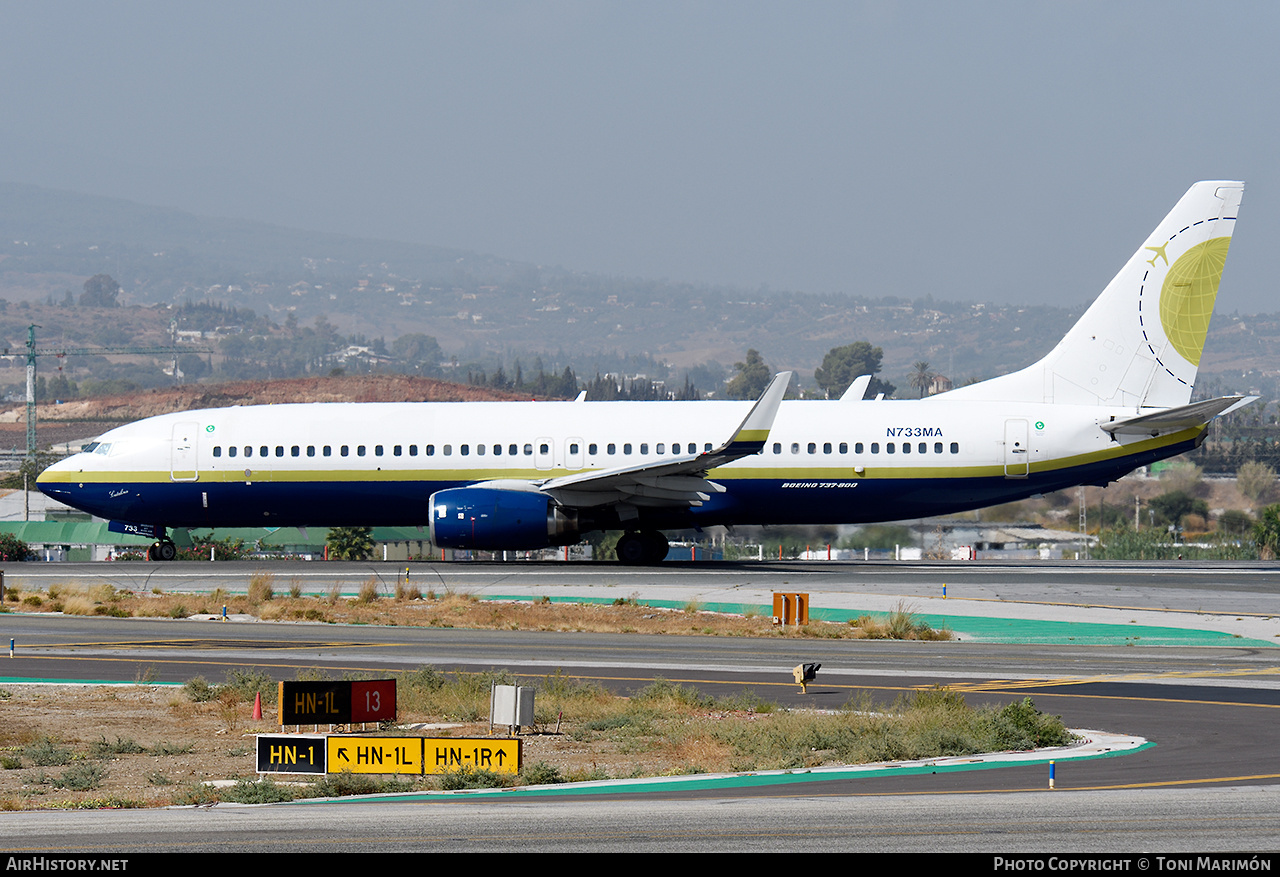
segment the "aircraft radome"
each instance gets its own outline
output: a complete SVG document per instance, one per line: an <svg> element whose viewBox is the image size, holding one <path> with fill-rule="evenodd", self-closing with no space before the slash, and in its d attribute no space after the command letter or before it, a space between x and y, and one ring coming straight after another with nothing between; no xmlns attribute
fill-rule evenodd
<svg viewBox="0 0 1280 877"><path fill-rule="evenodd" d="M983 507L1082 484L1104 485L1135 469L1199 446L1212 419L1254 399L1240 396L1190 400L1244 185L1221 181L1194 184L1050 354L1021 371L919 400L864 400L865 377L836 401L782 401L791 373L779 373L757 401L628 402L314 403L199 410L154 417L108 431L78 453L44 470L37 483L47 495L111 521L111 529L154 537L151 557L170 560L176 551L168 527L428 525L435 546L468 549L534 549L577 542L589 530L623 530L616 552L624 563L655 562L668 554L663 530L717 525L851 523L911 519Z"/></svg>

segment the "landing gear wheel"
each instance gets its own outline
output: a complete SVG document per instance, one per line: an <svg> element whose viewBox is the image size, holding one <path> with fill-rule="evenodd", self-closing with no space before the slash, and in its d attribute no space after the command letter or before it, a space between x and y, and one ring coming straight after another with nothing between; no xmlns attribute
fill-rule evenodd
<svg viewBox="0 0 1280 877"><path fill-rule="evenodd" d="M642 532L626 532L619 540L615 548L615 552L620 562L627 565L649 565L661 563L665 559L670 546L662 533L655 531L644 531Z"/></svg>
<svg viewBox="0 0 1280 877"><path fill-rule="evenodd" d="M615 548L616 556L621 563L627 565L640 565L646 561L646 546L645 541L640 533L628 532L619 538Z"/></svg>
<svg viewBox="0 0 1280 877"><path fill-rule="evenodd" d="M175 559L176 555L176 544L167 538L156 542L148 548L147 555L149 560L156 561L171 561Z"/></svg>
<svg viewBox="0 0 1280 877"><path fill-rule="evenodd" d="M662 563L666 558L669 551L669 542L661 532L652 531L641 534L645 542L645 562L651 564Z"/></svg>

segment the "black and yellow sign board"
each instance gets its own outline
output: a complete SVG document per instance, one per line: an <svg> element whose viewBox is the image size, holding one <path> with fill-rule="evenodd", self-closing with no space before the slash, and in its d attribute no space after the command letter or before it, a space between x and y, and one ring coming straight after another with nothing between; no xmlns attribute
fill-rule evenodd
<svg viewBox="0 0 1280 877"><path fill-rule="evenodd" d="M424 772L422 762L422 738L397 737L331 736L328 740L328 763L330 772L338 773L343 772L385 774L409 774L420 775Z"/></svg>
<svg viewBox="0 0 1280 877"><path fill-rule="evenodd" d="M522 763L522 741L518 738L445 738L387 737L352 735L262 735L257 738L257 772L262 773L361 773L415 775L436 774L464 770L485 770L497 773L518 773Z"/></svg>
<svg viewBox="0 0 1280 877"><path fill-rule="evenodd" d="M318 735L262 735L257 737L257 773L283 773L326 774L326 737Z"/></svg>
<svg viewBox="0 0 1280 877"><path fill-rule="evenodd" d="M522 749L522 740L518 738L423 738L425 774L445 773L469 768L475 770L486 770L496 773L518 773L521 765Z"/></svg>
<svg viewBox="0 0 1280 877"><path fill-rule="evenodd" d="M278 694L279 725L324 724L348 724L356 722L394 721L396 714L396 680L340 681L280 681Z"/></svg>

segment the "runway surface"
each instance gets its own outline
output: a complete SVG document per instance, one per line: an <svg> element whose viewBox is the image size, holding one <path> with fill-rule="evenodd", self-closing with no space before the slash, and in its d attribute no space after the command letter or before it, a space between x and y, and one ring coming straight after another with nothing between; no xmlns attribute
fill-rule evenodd
<svg viewBox="0 0 1280 877"><path fill-rule="evenodd" d="M392 671L425 664L464 669L504 668L534 677L560 671L627 692L659 676L717 693L749 687L784 705L837 708L861 691L885 700L916 687L943 683L963 691L973 704L1031 697L1044 712L1062 715L1068 726L1131 735L1155 743L1132 754L1063 763L1049 793L1045 760L995 769L802 778L780 785L676 784L637 795L620 788L579 790L578 797L532 800L431 797L420 802L348 803L270 808L251 828L231 812L203 819L200 838L172 846L188 850L219 842L244 849L439 849L447 836L449 849L682 849L1259 850L1279 847L1280 749L1274 745L1280 694L1280 572L1266 565L873 565L853 564L690 565L648 570L578 564L411 565L413 583L490 597L613 598L620 595L662 601L766 606L772 590L807 591L816 609L834 612L886 611L906 598L921 615L949 618L961 642L932 643L616 636L135 619L121 620L5 615L0 622L22 645L0 672L6 679L220 679L229 667L258 666L283 679L305 669ZM26 838L48 837L49 849L96 848L127 822L138 835L117 849L166 848L162 838L190 836L189 813L161 814L11 814ZM235 564L141 565L28 565L4 568L7 585L60 575L62 581L164 582L164 590L234 588L258 567ZM392 585L405 568L391 565L302 564L275 572L278 583L301 577L314 592L376 576ZM801 696L788 672L801 659L823 663L818 683ZM433 827L426 835L405 830L420 815Z"/></svg>

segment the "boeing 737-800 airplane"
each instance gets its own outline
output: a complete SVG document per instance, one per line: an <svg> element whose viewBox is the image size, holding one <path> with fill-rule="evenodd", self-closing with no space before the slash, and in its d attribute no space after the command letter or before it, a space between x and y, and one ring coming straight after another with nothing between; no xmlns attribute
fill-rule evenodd
<svg viewBox="0 0 1280 877"><path fill-rule="evenodd" d="M589 530L624 530L617 556L629 564L661 560L667 553L666 529L742 524L858 523L916 518L983 507L1082 484L1105 484L1139 467L1198 447L1211 420L1253 399L1237 396L1189 402L1244 186L1237 182L1199 182L1187 192L1059 344L1045 358L1021 371L920 400L863 400L865 377L838 401L782 401L791 373L779 373L757 401L295 404L201 410L149 418L111 431L43 472L37 483L46 494L111 521L113 529L153 537L152 557L173 558L170 527L428 525L434 545L453 548L533 549L576 542Z"/></svg>

